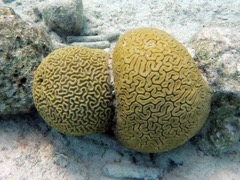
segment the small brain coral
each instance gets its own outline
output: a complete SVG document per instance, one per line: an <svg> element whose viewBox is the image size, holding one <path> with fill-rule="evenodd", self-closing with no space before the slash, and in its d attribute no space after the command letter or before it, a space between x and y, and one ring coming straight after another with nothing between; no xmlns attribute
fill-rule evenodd
<svg viewBox="0 0 240 180"><path fill-rule="evenodd" d="M111 108L112 103L110 86L109 84L110 78L108 65L109 55L105 52L101 50L92 49L81 47L68 47L56 50L47 56L42 62L35 73L33 91L32 90L35 105L37 109L46 122L60 132L70 135L81 135L98 132L103 132L108 128L112 111Z"/></svg>
<svg viewBox="0 0 240 180"><path fill-rule="evenodd" d="M186 49L176 40L164 31L153 28L140 28L126 33L119 39L114 49L113 56L113 70L117 104L117 114L116 135L121 144L127 148L141 152L161 152L170 150L183 144L197 133L203 125L210 111L211 89L204 80Z"/></svg>

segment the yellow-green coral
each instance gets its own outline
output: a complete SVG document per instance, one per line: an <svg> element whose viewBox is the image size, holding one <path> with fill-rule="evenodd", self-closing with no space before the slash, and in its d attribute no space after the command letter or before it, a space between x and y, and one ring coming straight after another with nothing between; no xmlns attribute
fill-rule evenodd
<svg viewBox="0 0 240 180"><path fill-rule="evenodd" d="M119 39L114 49L113 56L113 70L117 104L117 114L116 135L121 144L130 149L142 152L160 152L170 150L183 144L197 133L203 125L207 117L210 110L211 90L202 77L185 47L181 45L178 41L165 32L154 28L140 28L126 33Z"/></svg>
<svg viewBox="0 0 240 180"><path fill-rule="evenodd" d="M38 111L48 124L57 130L63 133L73 135L82 135L92 133L105 131L109 125L111 114L111 106L112 102L111 97L111 93L109 84L110 76L109 78L108 63L109 55L105 52L101 50L98 50L81 47L68 47L56 50L47 56L42 62L35 73L34 81L33 94L34 102Z"/></svg>

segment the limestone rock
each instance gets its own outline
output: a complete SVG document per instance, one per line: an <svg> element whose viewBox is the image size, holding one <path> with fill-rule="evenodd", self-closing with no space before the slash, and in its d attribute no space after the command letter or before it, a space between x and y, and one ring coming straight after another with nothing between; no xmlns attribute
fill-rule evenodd
<svg viewBox="0 0 240 180"><path fill-rule="evenodd" d="M83 7L82 0L68 0L58 1L56 4L56 1L52 0L48 1L50 2L46 2L42 9L40 11L42 12L42 16L46 24L49 28L50 30L54 31L60 35L62 36L71 35L78 35L80 32L83 26Z"/></svg>
<svg viewBox="0 0 240 180"><path fill-rule="evenodd" d="M45 31L38 27L38 28L25 22L10 8L0 8L0 76L0 115L5 114L13 114L25 112L28 112L31 107L32 107L33 103L31 90L33 77L33 73L40 63L43 57L47 55L52 49L52 44L48 36Z"/></svg>
<svg viewBox="0 0 240 180"><path fill-rule="evenodd" d="M198 66L206 76L208 80L214 90L218 90L220 89L226 91L240 91L240 58L239 60L240 52L240 32L239 34L240 24L231 26L222 24L218 26L212 26L201 29L203 30L192 40L192 46L195 50L195 59Z"/></svg>
<svg viewBox="0 0 240 180"><path fill-rule="evenodd" d="M240 138L240 94L235 93L231 92L227 93L228 92L216 92L212 100L212 106L205 132L201 134L203 135L198 139L198 145L201 150L207 154L216 155L220 155L221 153L234 151L235 147L234 146L239 142Z"/></svg>
<svg viewBox="0 0 240 180"><path fill-rule="evenodd" d="M224 152L228 152L232 150L232 147L238 143L240 139L240 66L240 32L239 34L240 24L224 24L214 25L202 29L202 31L193 39L192 44L193 49L195 49L195 59L198 66L202 71L203 74L207 77L208 81L215 92L213 96L211 111L207 123L204 130L197 140L197 143L202 150L207 154L218 155Z"/></svg>

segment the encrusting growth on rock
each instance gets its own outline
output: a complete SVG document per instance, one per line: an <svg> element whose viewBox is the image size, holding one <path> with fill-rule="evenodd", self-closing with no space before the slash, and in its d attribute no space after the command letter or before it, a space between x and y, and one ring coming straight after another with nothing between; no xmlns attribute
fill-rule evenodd
<svg viewBox="0 0 240 180"><path fill-rule="evenodd" d="M31 90L32 88L33 73L37 68L41 61L43 57L47 56L47 54L53 50L53 45L50 37L44 29L39 27L38 28L30 23L25 22L12 8L8 7L2 7L0 2L0 103L0 116L4 115L24 113L29 113L29 112L33 105Z"/></svg>

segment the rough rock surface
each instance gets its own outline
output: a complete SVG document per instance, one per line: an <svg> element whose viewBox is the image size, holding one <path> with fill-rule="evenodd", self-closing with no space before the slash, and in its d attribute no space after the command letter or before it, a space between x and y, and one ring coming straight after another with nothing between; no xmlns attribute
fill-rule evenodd
<svg viewBox="0 0 240 180"><path fill-rule="evenodd" d="M239 32L240 28L240 24L236 23L231 24L227 23L222 23L220 24L216 24L210 25L202 29L193 39L191 44L195 52L195 59L197 64L202 71L203 74L207 77L208 81L215 92L213 98L211 110L208 120L208 122L199 138L198 144L201 150L208 154L218 155L224 152L232 151L232 147L240 142L240 57L240 36Z"/></svg>
<svg viewBox="0 0 240 180"><path fill-rule="evenodd" d="M40 63L43 57L47 55L52 49L51 41L49 37L44 30L36 27L21 20L21 18L10 8L1 8L0 11L0 79L0 114L14 114L24 112L28 112L33 105L33 103L31 91L32 87L33 73Z"/></svg>
<svg viewBox="0 0 240 180"><path fill-rule="evenodd" d="M202 71L202 73L206 76L209 83L214 90L231 91L240 91L240 36L239 32L240 28L240 23L228 24L230 23L223 23L221 24L210 25L204 28L192 39L191 46L195 51L195 61L198 66Z"/></svg>
<svg viewBox="0 0 240 180"><path fill-rule="evenodd" d="M236 151L235 146L239 143L240 139L240 93L228 92L230 93L224 92L216 92L212 100L212 108L208 119L207 124L200 135L196 137L198 146L204 153L209 154L216 156L225 153L230 153Z"/></svg>
<svg viewBox="0 0 240 180"><path fill-rule="evenodd" d="M57 4L55 0L50 0L48 3L48 1L43 3L43 8L40 8L40 11L42 14L43 19L46 24L49 28L50 30L54 31L60 35L64 36L69 35L79 35L83 26L83 7L82 0L62 0L57 2Z"/></svg>

